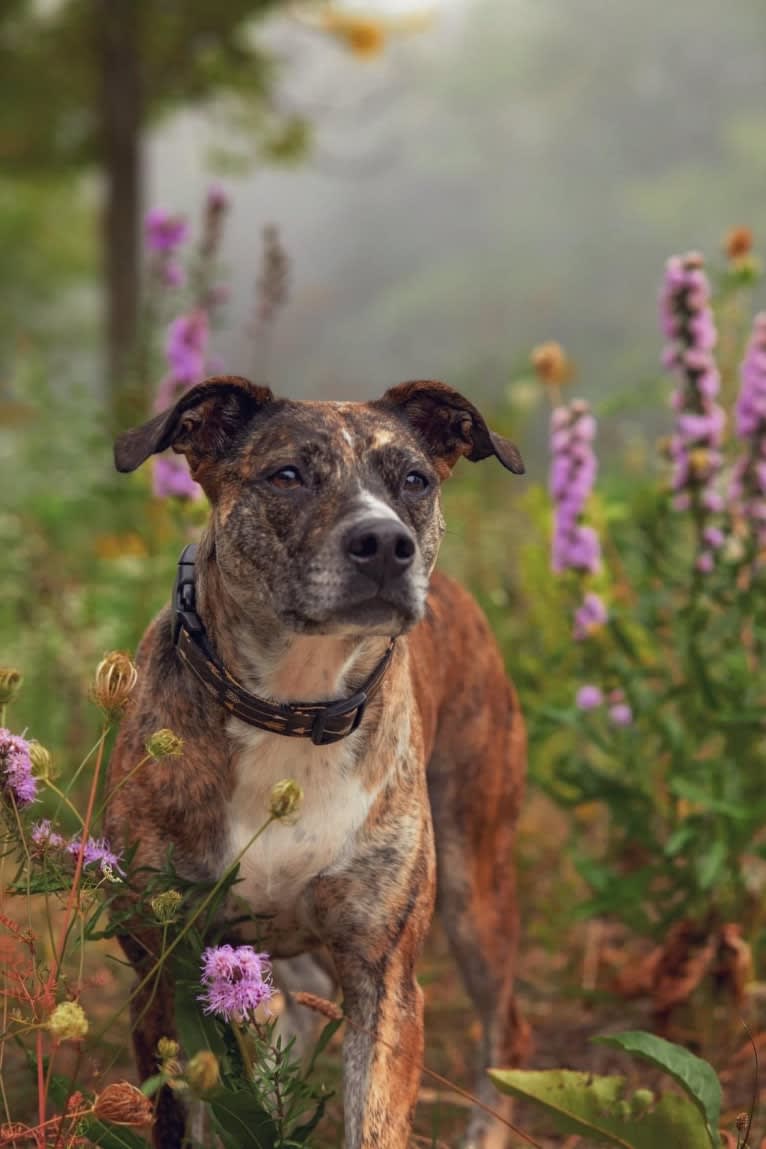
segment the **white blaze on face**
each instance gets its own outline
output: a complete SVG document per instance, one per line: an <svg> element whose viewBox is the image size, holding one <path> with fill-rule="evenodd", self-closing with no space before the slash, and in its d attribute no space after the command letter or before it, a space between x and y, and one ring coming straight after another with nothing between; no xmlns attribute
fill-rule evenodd
<svg viewBox="0 0 766 1149"><path fill-rule="evenodd" d="M368 491L363 491L355 501L356 512L353 519L372 518L387 518L403 524L400 517L391 506L382 499Z"/></svg>

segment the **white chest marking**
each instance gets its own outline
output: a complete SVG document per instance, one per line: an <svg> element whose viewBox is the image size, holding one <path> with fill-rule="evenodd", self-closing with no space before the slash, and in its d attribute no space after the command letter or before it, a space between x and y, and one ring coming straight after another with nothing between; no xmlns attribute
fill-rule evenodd
<svg viewBox="0 0 766 1149"><path fill-rule="evenodd" d="M317 747L308 739L288 738L247 727L233 718L229 724L229 735L242 747L237 757L237 783L226 813L227 845L221 868L227 869L244 849L240 864L240 880L234 892L246 900L255 913L290 912L308 883L321 872L332 868L352 846L355 835L366 819L375 794L365 790L353 773L352 740L345 740L327 747ZM289 823L275 821L255 841L251 840L269 817L270 793L273 784L285 778L294 779L303 789L303 800L296 818Z"/></svg>

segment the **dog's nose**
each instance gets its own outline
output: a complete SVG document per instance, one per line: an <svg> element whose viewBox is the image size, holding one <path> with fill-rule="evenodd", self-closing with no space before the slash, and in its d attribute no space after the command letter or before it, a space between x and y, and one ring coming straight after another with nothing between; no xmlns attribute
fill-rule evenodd
<svg viewBox="0 0 766 1149"><path fill-rule="evenodd" d="M415 542L413 536L402 523L389 518L364 521L356 525L347 533L345 541L347 553L352 563L362 572L383 586L405 572L412 564L415 554Z"/></svg>

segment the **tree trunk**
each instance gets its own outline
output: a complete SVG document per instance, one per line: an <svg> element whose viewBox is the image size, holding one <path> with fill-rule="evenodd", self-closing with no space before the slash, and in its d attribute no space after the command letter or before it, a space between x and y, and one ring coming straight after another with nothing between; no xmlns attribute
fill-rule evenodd
<svg viewBox="0 0 766 1149"><path fill-rule="evenodd" d="M140 18L143 5L136 0L94 0L98 41L102 129L102 156L105 184L105 203L103 244L106 297L106 351L110 408L113 420L119 422L133 414L139 403L131 370L138 332L140 277L140 220L142 189L141 139L142 99L140 56Z"/></svg>

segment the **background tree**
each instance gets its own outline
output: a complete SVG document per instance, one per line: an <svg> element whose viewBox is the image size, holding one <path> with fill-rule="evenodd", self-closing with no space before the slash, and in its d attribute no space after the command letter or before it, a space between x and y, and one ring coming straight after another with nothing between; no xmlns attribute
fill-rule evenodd
<svg viewBox="0 0 766 1149"><path fill-rule="evenodd" d="M108 370L113 408L122 402L137 334L143 173L141 139L143 130L172 108L234 97L248 105L251 124L263 134L295 134L269 101L274 65L253 36L253 21L278 6L281 0L170 0L160 5L147 0L68 0L42 5L33 0L6 0L0 12L0 155L5 171L25 180L39 178L65 180L67 175L92 168L103 174L103 239Z"/></svg>

